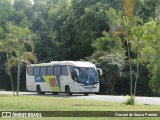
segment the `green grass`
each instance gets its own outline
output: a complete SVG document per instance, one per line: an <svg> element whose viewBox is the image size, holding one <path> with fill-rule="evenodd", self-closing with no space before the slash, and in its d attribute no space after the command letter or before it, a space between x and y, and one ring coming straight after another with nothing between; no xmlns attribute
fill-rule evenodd
<svg viewBox="0 0 160 120"><path fill-rule="evenodd" d="M7 96L1 95L0 98L0 111L158 111L160 110L160 106L156 105L140 105L138 104L134 106L129 105L125 105L121 103L115 102L98 101L90 100L81 100L68 98L49 96ZM110 120L114 119L115 120L119 120L124 119L122 120L127 120L128 118L125 117L123 118L114 117L110 118L109 117L103 118L102 117L98 118L94 118L90 117L86 118L81 118L79 117L80 120L82 119L85 120L90 120L94 119L96 120L100 120L104 119L105 120L110 119ZM129 119L134 120L145 120L150 119L152 118L145 118L143 117L139 118L135 117L133 118L129 118ZM11 120L25 120L28 118L13 118ZM41 118L41 120L53 120L53 118L46 118ZM72 118L63 118L59 117L60 120L65 120L65 119L69 120ZM28 119L34 120L38 120L38 118L30 118ZM4 118L0 118L0 120L7 120ZM153 118L153 119L160 120L160 118ZM73 117L72 120L77 119L76 117ZM57 119L58 118L54 118L55 119Z"/></svg>
<svg viewBox="0 0 160 120"><path fill-rule="evenodd" d="M67 98L60 97L46 96L20 96L16 97L12 96L0 96L0 111L12 111L10 110L17 111L58 111L147 111L145 110L154 111L158 111L160 110L160 106L156 105L142 105L138 104L134 106L130 105L125 105L121 103L117 102L96 101L92 100L83 100Z"/></svg>

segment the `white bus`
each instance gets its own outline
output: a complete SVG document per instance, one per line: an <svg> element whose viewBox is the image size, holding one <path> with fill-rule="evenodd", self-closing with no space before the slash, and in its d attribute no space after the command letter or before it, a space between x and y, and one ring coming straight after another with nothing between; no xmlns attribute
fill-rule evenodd
<svg viewBox="0 0 160 120"><path fill-rule="evenodd" d="M100 84L99 83L99 75L102 75L102 70L98 68L93 64L89 62L73 61L55 61L48 63L34 64L28 65L26 68L26 87L28 91L35 91L39 94L43 94L47 92L51 92L54 94L63 93L67 93L67 95L71 95L74 93L81 93L85 95L87 95L90 93L98 93L99 91Z"/></svg>

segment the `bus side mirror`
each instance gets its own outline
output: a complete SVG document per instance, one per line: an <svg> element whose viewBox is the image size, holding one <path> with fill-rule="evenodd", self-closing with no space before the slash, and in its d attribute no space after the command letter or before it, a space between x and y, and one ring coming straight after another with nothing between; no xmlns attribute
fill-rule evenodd
<svg viewBox="0 0 160 120"><path fill-rule="evenodd" d="M76 68L74 68L74 70L76 73L79 78L79 70Z"/></svg>
<svg viewBox="0 0 160 120"><path fill-rule="evenodd" d="M100 76L104 74L103 73L101 69L99 68L97 68L97 71L99 71Z"/></svg>

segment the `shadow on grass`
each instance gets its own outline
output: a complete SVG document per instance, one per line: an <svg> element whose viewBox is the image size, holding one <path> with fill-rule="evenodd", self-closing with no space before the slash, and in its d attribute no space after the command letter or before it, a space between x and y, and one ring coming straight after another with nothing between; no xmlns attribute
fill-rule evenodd
<svg viewBox="0 0 160 120"><path fill-rule="evenodd" d="M93 106L91 107L96 106L110 106L108 105L100 105L88 104L90 105L84 104L75 104L72 106Z"/></svg>

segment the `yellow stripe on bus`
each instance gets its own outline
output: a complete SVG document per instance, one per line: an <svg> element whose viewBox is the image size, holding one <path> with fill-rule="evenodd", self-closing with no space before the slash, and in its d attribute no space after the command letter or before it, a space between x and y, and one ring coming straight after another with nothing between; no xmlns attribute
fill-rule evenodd
<svg viewBox="0 0 160 120"><path fill-rule="evenodd" d="M43 78L53 92L60 92L60 89L58 85L58 80L57 82L56 76L43 76Z"/></svg>

